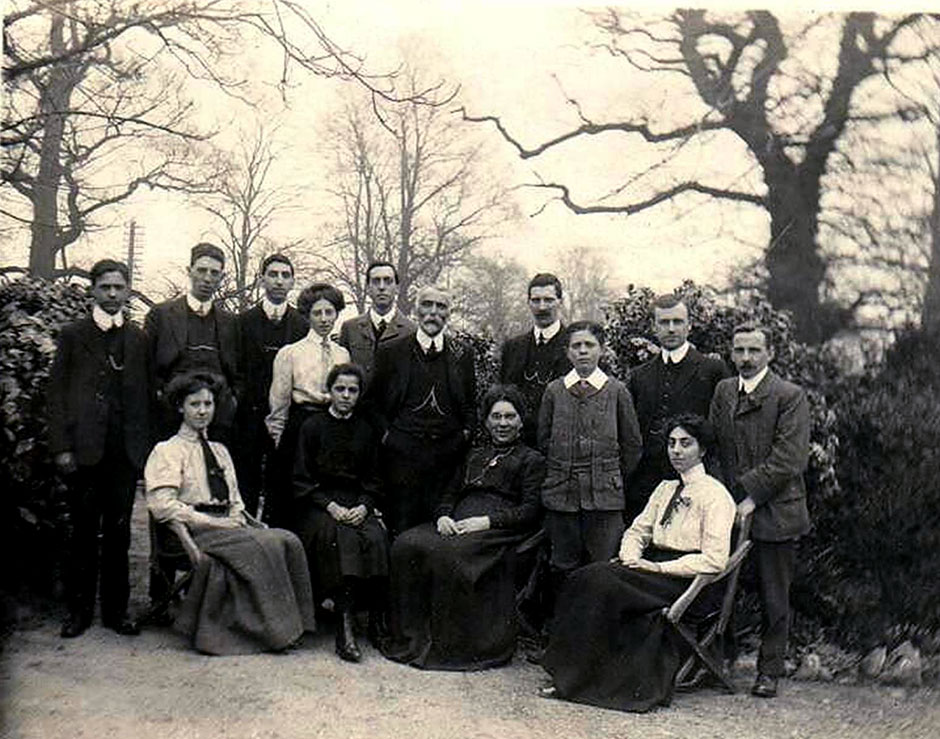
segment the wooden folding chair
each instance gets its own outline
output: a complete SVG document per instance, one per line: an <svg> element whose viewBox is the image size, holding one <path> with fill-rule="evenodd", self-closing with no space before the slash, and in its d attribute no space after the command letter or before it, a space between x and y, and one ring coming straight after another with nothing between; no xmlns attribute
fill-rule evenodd
<svg viewBox="0 0 940 739"><path fill-rule="evenodd" d="M696 683L687 680L696 666L705 669L717 678L729 692L734 693L735 687L720 655L716 655L716 642L720 643L728 627L733 609L741 566L751 546L749 536L751 520L749 515L736 525L736 532L734 550L721 573L697 575L684 593L670 606L663 610L666 619L692 651L681 666L675 677L675 686L679 689L691 687ZM695 628L682 622L683 617L705 587L722 580L728 581L719 610L702 619ZM705 631L701 632L700 627L705 624Z"/></svg>
<svg viewBox="0 0 940 739"><path fill-rule="evenodd" d="M151 587L151 607L135 621L138 626L157 621L167 616L170 604L184 589L190 582L195 567L202 555L186 526L181 521L170 521L160 524L150 515L149 520L149 528L151 549L150 579L156 578L159 583L156 588ZM184 574L180 577L176 576L180 569Z"/></svg>

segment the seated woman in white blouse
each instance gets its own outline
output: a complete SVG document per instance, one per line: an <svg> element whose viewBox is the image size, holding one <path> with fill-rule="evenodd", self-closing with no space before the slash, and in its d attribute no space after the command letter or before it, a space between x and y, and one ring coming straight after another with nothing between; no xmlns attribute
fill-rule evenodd
<svg viewBox="0 0 940 739"><path fill-rule="evenodd" d="M727 561L736 508L733 499L721 482L707 474L702 460L715 442L708 422L699 415L683 414L667 422L669 460L681 479L662 481L623 537L618 557L614 562L592 564L572 572L561 593L542 665L551 674L553 683L539 692L545 697L556 697L619 710L642 711L670 701L673 680L681 659L679 647L665 623L662 610L683 593L696 575L721 572ZM706 588L686 614L693 621L713 610L722 595L722 583Z"/></svg>
<svg viewBox="0 0 940 739"><path fill-rule="evenodd" d="M195 571L175 627L191 638L195 649L210 654L234 654L283 649L298 641L305 631L315 630L312 591L305 553L300 540L288 531L263 527L246 516L230 455L223 444L206 439L206 431L214 415L217 381L209 374L183 374L170 381L165 394L182 415L182 423L176 435L156 445L149 456L144 471L148 509L158 523L176 521L185 525L199 550Z"/></svg>
<svg viewBox="0 0 940 739"><path fill-rule="evenodd" d="M264 422L277 448L268 473L264 519L273 525L286 526L290 520L292 473L300 428L308 417L315 412L325 412L330 403L330 394L326 384L327 377L332 367L351 362L349 352L334 340L331 335L338 316L345 306L343 295L338 289L326 283L315 283L305 288L298 297L297 310L309 319L310 329L305 338L281 348L275 356L269 398L270 412Z"/></svg>

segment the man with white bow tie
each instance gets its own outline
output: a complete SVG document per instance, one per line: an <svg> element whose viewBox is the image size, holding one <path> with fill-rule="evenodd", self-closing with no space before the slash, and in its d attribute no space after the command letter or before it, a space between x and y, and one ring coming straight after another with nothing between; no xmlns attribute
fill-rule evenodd
<svg viewBox="0 0 940 739"><path fill-rule="evenodd" d="M150 448L150 364L144 332L127 320L123 312L128 295L129 272L126 264L108 259L97 262L90 271L93 306L90 316L63 327L48 382L49 448L57 468L67 485L72 528L65 573L68 615L60 634L69 639L84 633L93 620L98 582L100 533L100 583L102 623L124 636L138 633L126 612L129 594L128 551L130 540L130 520L136 482Z"/></svg>
<svg viewBox="0 0 940 739"><path fill-rule="evenodd" d="M155 305L146 316L144 328L149 340L156 381L155 395L161 399L165 387L172 378L185 372L197 371L211 373L222 379L222 387L216 398L216 413L209 431L210 438L229 444L237 403L242 393L240 365L240 341L236 316L214 303L213 298L224 276L225 256L218 246L203 242L192 247L188 273L190 284L187 295ZM179 412L164 405L160 410L158 437L167 438L178 430Z"/></svg>

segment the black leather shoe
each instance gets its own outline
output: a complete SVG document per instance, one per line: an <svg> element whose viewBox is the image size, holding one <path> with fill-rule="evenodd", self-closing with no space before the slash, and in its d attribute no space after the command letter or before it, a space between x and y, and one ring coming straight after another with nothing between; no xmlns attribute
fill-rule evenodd
<svg viewBox="0 0 940 739"><path fill-rule="evenodd" d="M343 611L341 621L337 624L336 637L336 654L344 661L357 663L361 661L362 657L361 651L356 641L353 626L353 614L349 611Z"/></svg>
<svg viewBox="0 0 940 739"><path fill-rule="evenodd" d="M137 623L125 616L119 619L105 621L103 625L120 635L131 636L136 636L140 634L140 629Z"/></svg>
<svg viewBox="0 0 940 739"><path fill-rule="evenodd" d="M764 674L758 674L757 678L751 690L753 696L764 698L774 698L777 694L777 678Z"/></svg>
<svg viewBox="0 0 940 739"><path fill-rule="evenodd" d="M66 619L61 627L60 636L64 638L74 638L79 636L87 630L90 625L90 619L80 616L70 614Z"/></svg>

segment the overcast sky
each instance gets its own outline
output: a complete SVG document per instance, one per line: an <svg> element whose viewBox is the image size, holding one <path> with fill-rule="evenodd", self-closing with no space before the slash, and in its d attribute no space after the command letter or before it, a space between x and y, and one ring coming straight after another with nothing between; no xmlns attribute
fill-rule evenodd
<svg viewBox="0 0 940 739"><path fill-rule="evenodd" d="M473 2L344 0L309 4L324 29L339 44L365 56L369 67L377 72L394 67L401 51L419 49L448 83L460 85L459 101L474 113L499 115L524 144L534 144L577 125L577 118L564 96L577 98L589 116L600 120L629 117L642 109L681 120L689 104L649 77L633 73L623 62L585 48L592 36L590 20L570 2ZM704 201L688 199L634 216L574 216L557 202L530 216L546 201L543 192L517 189L520 218L505 224L483 250L513 255L531 271L553 268L559 251L571 245L587 245L604 251L611 258L615 288L632 281L666 291L688 276L704 283L723 284L730 266L760 256L767 239L767 215L752 206L718 209ZM301 207L279 221L273 235L285 239L309 236L326 209L318 136L350 87L312 77L290 92L286 110L269 81L276 80L280 60L254 50L246 50L245 60L256 84L255 97L262 101L256 111L209 91L199 97L203 115L221 128L219 142L233 141L253 124L252 118L279 121L280 148L285 154L276 171L279 184L304 191ZM142 226L145 249L143 261L145 284L151 284L185 261L190 245L211 235L209 220L181 199L145 192L107 217L112 228L94 235L94 243L71 252L77 263L123 252L124 224L133 217ZM620 184L627 165L635 172L643 154L630 137L614 134L560 148L541 158L522 162L495 133L488 137L492 168L515 186L539 177L567 182L588 202ZM685 151L682 165L695 174L717 173L724 185L761 192L761 181L742 145L731 138L710 141L712 148ZM781 22L803 23L810 17L807 3L787 2Z"/></svg>

